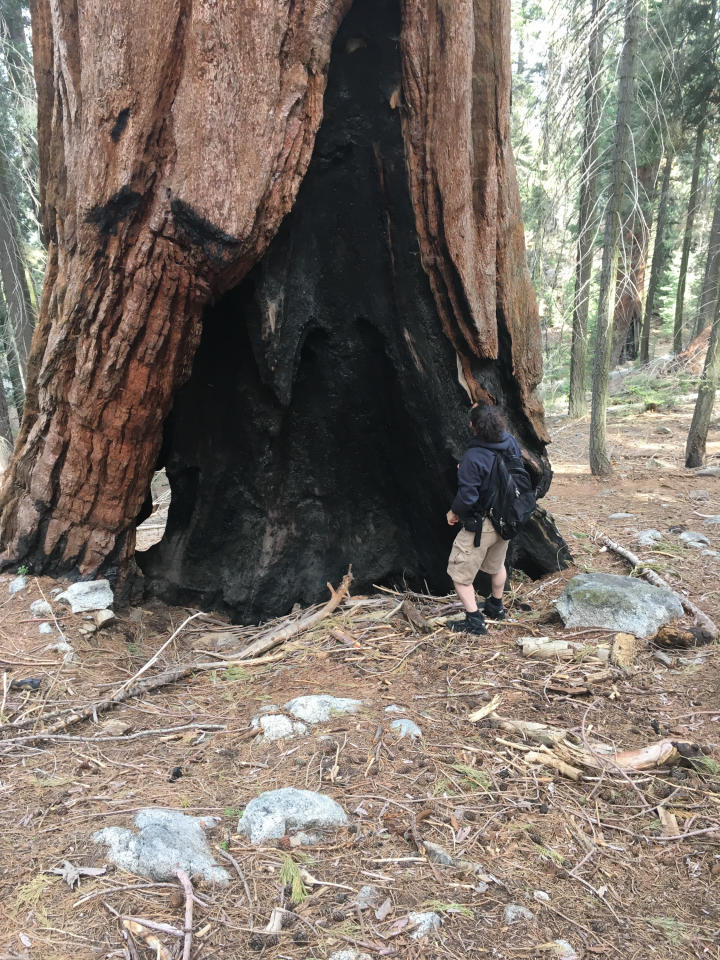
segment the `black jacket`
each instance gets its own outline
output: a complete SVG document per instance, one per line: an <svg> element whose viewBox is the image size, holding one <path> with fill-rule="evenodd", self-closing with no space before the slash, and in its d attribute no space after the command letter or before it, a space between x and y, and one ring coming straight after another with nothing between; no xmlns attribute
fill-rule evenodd
<svg viewBox="0 0 720 960"><path fill-rule="evenodd" d="M458 467L458 491L450 509L464 522L474 516L479 502L488 489L488 483L494 460L494 451L521 457L521 452L517 441L509 434L505 432L501 441L497 443L488 443L477 438L472 439Z"/></svg>

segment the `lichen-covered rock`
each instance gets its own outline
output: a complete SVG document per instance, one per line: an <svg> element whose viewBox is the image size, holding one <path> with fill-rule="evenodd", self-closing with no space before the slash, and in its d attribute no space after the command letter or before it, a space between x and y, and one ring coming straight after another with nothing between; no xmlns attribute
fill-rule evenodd
<svg viewBox="0 0 720 960"><path fill-rule="evenodd" d="M290 832L301 832L305 843L312 843L311 836L304 831L331 830L348 825L347 815L340 805L330 797L311 791L287 787L263 793L249 802L238 823L238 831L248 835L251 843L258 844L274 839L278 839Z"/></svg>
<svg viewBox="0 0 720 960"><path fill-rule="evenodd" d="M200 874L209 882L226 885L230 879L228 872L214 862L204 830L217 822L212 818L191 817L176 810L148 808L140 811L135 819L138 832L119 827L107 827L93 834L93 841L109 845L108 858L122 869L153 881L175 880L175 868L180 867L190 875Z"/></svg>
<svg viewBox="0 0 720 960"><path fill-rule="evenodd" d="M350 697L334 697L327 693L310 693L305 696L297 697L293 700L289 700L285 705L285 709L299 720L303 720L307 723L325 723L334 717L338 717L345 713L356 713L362 705L362 700L354 700Z"/></svg>
<svg viewBox="0 0 720 960"><path fill-rule="evenodd" d="M254 724L261 728L264 741L270 742L307 735L308 729L306 725L298 721L294 721L282 714L266 714L256 717Z"/></svg>
<svg viewBox="0 0 720 960"><path fill-rule="evenodd" d="M669 590L657 587L635 578L608 574L581 574L570 580L556 605L566 627L595 627L633 634L638 637L648 638L654 635L663 624L683 616L683 608L677 597Z"/></svg>

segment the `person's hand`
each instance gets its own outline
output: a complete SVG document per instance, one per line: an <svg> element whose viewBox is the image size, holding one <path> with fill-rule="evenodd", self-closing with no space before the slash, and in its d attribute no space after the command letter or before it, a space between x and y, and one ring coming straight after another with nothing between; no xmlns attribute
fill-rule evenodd
<svg viewBox="0 0 720 960"><path fill-rule="evenodd" d="M458 515L451 510L447 511L447 521L449 525L454 525L458 523L459 519Z"/></svg>

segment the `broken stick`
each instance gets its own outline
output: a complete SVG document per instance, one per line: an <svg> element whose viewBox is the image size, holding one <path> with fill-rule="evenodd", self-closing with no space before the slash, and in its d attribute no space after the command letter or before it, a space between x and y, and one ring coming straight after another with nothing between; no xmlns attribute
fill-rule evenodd
<svg viewBox="0 0 720 960"><path fill-rule="evenodd" d="M694 616L696 623L710 634L712 640L718 637L718 628L710 617L688 599L677 593L664 578L643 564L641 560L629 550L621 546L602 533L597 533L596 540L615 553L628 561L633 566L633 572L644 578L653 585L670 590L677 598L687 612Z"/></svg>
<svg viewBox="0 0 720 960"><path fill-rule="evenodd" d="M193 926L193 891L192 884L188 875L183 869L178 867L175 871L175 873L183 887L185 894L185 909L184 940L182 960L190 960L192 946Z"/></svg>

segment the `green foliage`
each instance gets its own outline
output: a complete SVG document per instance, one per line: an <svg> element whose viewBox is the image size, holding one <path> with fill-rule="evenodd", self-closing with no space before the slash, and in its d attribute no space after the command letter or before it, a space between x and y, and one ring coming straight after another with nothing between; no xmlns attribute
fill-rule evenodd
<svg viewBox="0 0 720 960"><path fill-rule="evenodd" d="M478 788L485 792L489 793L492 785L492 781L487 773L481 769L477 769L466 764L460 763L456 763L452 765L452 769L459 773L463 774L465 782L472 788Z"/></svg>
<svg viewBox="0 0 720 960"><path fill-rule="evenodd" d="M439 913L456 914L470 918L474 918L474 912L471 908L461 904L455 903L447 903L438 900L430 899L423 902L423 908Z"/></svg>
<svg viewBox="0 0 720 960"><path fill-rule="evenodd" d="M240 665L231 665L220 675L220 679L228 682L243 681L250 679L250 673Z"/></svg>
<svg viewBox="0 0 720 960"><path fill-rule="evenodd" d="M291 899L296 904L302 903L309 895L304 883L300 875L299 867L290 855L284 857L280 873L280 879L283 884L291 887Z"/></svg>

